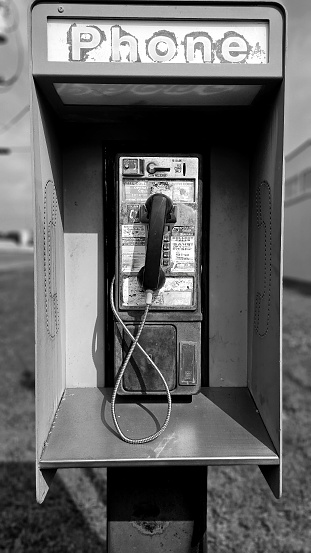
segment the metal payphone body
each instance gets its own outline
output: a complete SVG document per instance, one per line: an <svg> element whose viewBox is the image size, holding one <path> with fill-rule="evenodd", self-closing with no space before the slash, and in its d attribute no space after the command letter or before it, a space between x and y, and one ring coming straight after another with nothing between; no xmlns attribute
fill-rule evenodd
<svg viewBox="0 0 311 553"><path fill-rule="evenodd" d="M144 346L167 380L171 393L185 395L194 393L199 389L201 367L200 360L201 318L200 284L201 262L200 258L201 238L201 181L199 177L199 157L182 156L132 156L119 156L118 162L117 256L116 260L117 294L119 313L127 323L132 333L138 328L137 313L144 308L145 295L137 277L145 262L147 243L152 238L148 233L148 217L145 206L147 199L162 194L172 200L174 212L174 222L165 222L161 248L160 262L165 278L164 286L155 291L147 322L140 339L140 344ZM122 394L163 393L163 384L140 352L134 352L124 379L121 390ZM123 353L129 344L127 336L116 328L115 341L115 368L116 374L122 362Z"/></svg>

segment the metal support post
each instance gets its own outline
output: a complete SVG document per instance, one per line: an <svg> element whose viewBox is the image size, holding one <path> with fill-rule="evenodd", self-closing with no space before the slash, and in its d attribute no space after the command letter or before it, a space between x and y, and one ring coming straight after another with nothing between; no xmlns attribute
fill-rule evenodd
<svg viewBox="0 0 311 553"><path fill-rule="evenodd" d="M206 553L207 474L207 467L199 466L176 467L158 467L108 468L107 473L107 522L108 526L107 549L108 553L156 553L160 551L164 553Z"/></svg>

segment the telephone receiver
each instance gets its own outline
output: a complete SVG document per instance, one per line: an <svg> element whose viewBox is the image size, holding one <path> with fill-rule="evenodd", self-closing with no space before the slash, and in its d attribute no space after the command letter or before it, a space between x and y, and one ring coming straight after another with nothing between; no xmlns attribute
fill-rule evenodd
<svg viewBox="0 0 311 553"><path fill-rule="evenodd" d="M161 265L161 258L163 237L166 225L176 223L175 209L171 199L163 193L157 193L149 196L144 206L140 207L140 222L148 224L149 228L145 262L145 266L141 268L137 276L138 281L144 290L150 290L154 292L160 289L165 284L165 275Z"/></svg>

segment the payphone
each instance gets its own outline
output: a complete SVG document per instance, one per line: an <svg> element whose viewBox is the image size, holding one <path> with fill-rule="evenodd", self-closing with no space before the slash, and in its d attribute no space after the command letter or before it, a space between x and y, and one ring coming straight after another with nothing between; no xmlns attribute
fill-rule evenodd
<svg viewBox="0 0 311 553"><path fill-rule="evenodd" d="M200 156L156 155L119 155L117 162L117 227L115 307L112 291L111 304L117 321L115 327L115 372L116 380L112 401L112 411L115 424L119 429L115 414L115 398L117 393L124 395L168 395L168 414L170 410L170 394L189 395L196 393L200 387L200 349L201 321L200 280L201 258L200 252L201 200Z"/></svg>

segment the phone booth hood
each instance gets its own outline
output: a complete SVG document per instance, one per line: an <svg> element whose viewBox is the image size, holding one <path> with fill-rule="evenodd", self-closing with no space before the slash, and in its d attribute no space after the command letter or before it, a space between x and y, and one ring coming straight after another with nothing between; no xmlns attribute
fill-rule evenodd
<svg viewBox="0 0 311 553"><path fill-rule="evenodd" d="M42 503L56 469L69 467L258 464L276 497L281 495L282 440L281 435L281 299L282 263L285 10L278 2L172 2L139 3L131 2L87 3L66 1L61 4L35 1L30 10L30 28L34 189L36 314L37 499ZM121 157L197 156L201 163L202 201L200 208L201 254L199 271L201 326L200 360L201 386L190 400L173 402L171 422L160 440L134 448L121 441L114 432L109 409L114 372L113 324L109 306L109 286L115 270L116 180L116 160ZM119 415L132 435L152 429L154 418L161 422L166 407L159 400L140 408L141 397L118 404ZM129 324L138 316L129 315Z"/></svg>

